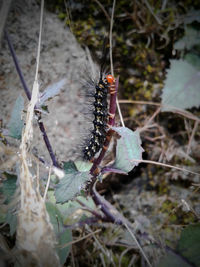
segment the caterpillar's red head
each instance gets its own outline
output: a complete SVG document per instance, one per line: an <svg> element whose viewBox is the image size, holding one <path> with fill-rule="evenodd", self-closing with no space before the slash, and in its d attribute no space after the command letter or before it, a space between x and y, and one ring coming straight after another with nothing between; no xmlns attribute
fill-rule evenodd
<svg viewBox="0 0 200 267"><path fill-rule="evenodd" d="M110 74L106 76L106 81L107 79L108 84L112 85L115 81L115 78Z"/></svg>

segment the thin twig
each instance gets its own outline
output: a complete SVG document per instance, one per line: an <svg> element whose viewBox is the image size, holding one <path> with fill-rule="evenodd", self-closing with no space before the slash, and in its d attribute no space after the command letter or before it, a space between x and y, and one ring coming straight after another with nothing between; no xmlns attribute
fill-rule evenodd
<svg viewBox="0 0 200 267"><path fill-rule="evenodd" d="M195 173L197 172L190 171L186 169L182 168L167 164L162 163L149 160L143 160L133 159L130 161L135 162L144 163L148 163L156 165L158 165L170 168L175 169L182 171L184 171L192 174L199 175L200 177L200 173Z"/></svg>
<svg viewBox="0 0 200 267"><path fill-rule="evenodd" d="M75 262L73 250L73 246L71 246L71 251L70 249L71 255L71 257L72 267L75 267Z"/></svg>
<svg viewBox="0 0 200 267"><path fill-rule="evenodd" d="M68 23L70 31L73 33L73 29L72 20L73 22L70 10L69 1L64 0L65 8L67 17L65 21L66 24L68 18Z"/></svg>
<svg viewBox="0 0 200 267"><path fill-rule="evenodd" d="M134 262L136 261L137 257L136 253L135 255L134 253L130 261L129 262L128 266L126 267L131 267L135 265Z"/></svg>
<svg viewBox="0 0 200 267"><path fill-rule="evenodd" d="M52 166L50 166L49 171L48 178L45 190L43 198L44 202L46 199L46 197L48 190L49 187L51 174Z"/></svg>
<svg viewBox="0 0 200 267"><path fill-rule="evenodd" d="M150 12L155 19L160 26L162 23L160 19L156 16L152 8L147 0L144 0L145 3Z"/></svg>
<svg viewBox="0 0 200 267"><path fill-rule="evenodd" d="M89 224L87 227L92 235L98 247L103 253L106 257L108 257L108 253L107 255L106 251L100 243L98 239L96 238L95 234L89 226Z"/></svg>
<svg viewBox="0 0 200 267"><path fill-rule="evenodd" d="M120 99L119 102L121 104L137 104L146 105L150 105L161 106L161 104L159 103L148 101L142 101L130 100L126 100Z"/></svg>
<svg viewBox="0 0 200 267"><path fill-rule="evenodd" d="M96 190L95 187L96 183L95 183L91 190L91 195L95 204L100 207L101 210L106 217L108 222L114 223L118 225L122 225L123 223L121 219L117 216L119 213L117 215L117 212L113 213L112 211L116 209L107 201L103 198L102 200L102 198Z"/></svg>
<svg viewBox="0 0 200 267"><path fill-rule="evenodd" d="M117 266L121 267L122 265L122 260L125 254L128 252L133 249L133 247L129 247L125 249L121 254L119 260L119 265Z"/></svg>
<svg viewBox="0 0 200 267"><path fill-rule="evenodd" d="M102 220L106 219L99 213L97 211L90 208L81 201L78 199L76 199L76 203L77 202L81 205L83 210L90 212L92 214L97 218L101 220Z"/></svg>
<svg viewBox="0 0 200 267"><path fill-rule="evenodd" d="M14 50L14 48L10 39L9 35L5 29L4 34L5 32L5 37L7 41L12 57L18 74L23 87L27 97L30 102L31 99L31 93L25 81L24 77L20 68L16 54Z"/></svg>
<svg viewBox="0 0 200 267"><path fill-rule="evenodd" d="M102 4L97 0L94 0L99 6L101 8L109 22L110 22L110 16L109 15Z"/></svg>
<svg viewBox="0 0 200 267"><path fill-rule="evenodd" d="M66 229L75 229L84 227L85 225L100 226L101 226L102 222L110 222L105 216L102 220L98 220L100 219L96 217L89 217L84 220L80 220L79 222L74 223L70 225L64 225L62 226Z"/></svg>
<svg viewBox="0 0 200 267"><path fill-rule="evenodd" d="M118 99L116 100L118 112L122 126L123 127L125 127L124 121L121 111Z"/></svg>
<svg viewBox="0 0 200 267"><path fill-rule="evenodd" d="M152 267L152 266L144 252L144 251L137 240L135 236L131 230L125 222L124 225L128 231L135 242L139 249L146 261L148 265L148 266Z"/></svg>
<svg viewBox="0 0 200 267"><path fill-rule="evenodd" d="M166 105L162 105L162 107L169 107L171 110L168 111L172 112L176 114L179 114L185 117L199 122L200 124L200 118L197 117L190 112L185 110L180 109L175 107Z"/></svg>
<svg viewBox="0 0 200 267"><path fill-rule="evenodd" d="M41 3L40 21L39 37L38 45L37 54L36 63L36 67L35 80L38 84L38 78L39 62L40 58L41 44L42 28L43 22L43 18L44 4L44 0L42 0Z"/></svg>
<svg viewBox="0 0 200 267"><path fill-rule="evenodd" d="M113 4L111 17L110 24L110 32L109 36L110 50L110 63L111 69L111 73L114 77L113 63L112 48L113 47L112 44L112 33L114 18L114 14L116 2L116 0L113 0ZM119 115L122 126L125 127L122 114L121 111L118 101L118 99L116 99L116 102Z"/></svg>
<svg viewBox="0 0 200 267"><path fill-rule="evenodd" d="M42 133L43 139L45 143L50 156L53 164L55 167L60 168L60 166L56 159L56 157L54 153L48 137L43 123L41 120L41 114L39 114L37 120L40 130Z"/></svg>
<svg viewBox="0 0 200 267"><path fill-rule="evenodd" d="M161 109L161 107L158 107L158 108L150 118L145 124L139 131L141 132L146 130L146 127L147 129L149 125L153 120L159 113Z"/></svg>
<svg viewBox="0 0 200 267"><path fill-rule="evenodd" d="M170 112L176 113L185 117L199 122L200 124L200 118L197 117L190 112L185 110L179 109L175 107L167 105L166 105L159 103L148 101L143 101L127 100L119 100L119 103L122 104L135 104L148 105L152 105L162 107L171 108Z"/></svg>
<svg viewBox="0 0 200 267"><path fill-rule="evenodd" d="M39 161L37 161L37 168L36 181L36 189L39 193L40 188L39 177Z"/></svg>
<svg viewBox="0 0 200 267"><path fill-rule="evenodd" d="M93 235L94 234L98 233L102 230L100 229L99 229L91 233L88 233L90 234L83 236L85 237L80 238L77 240L72 241L67 243L67 244L62 245L58 245L57 247L62 249L66 247L79 242Z"/></svg>
<svg viewBox="0 0 200 267"><path fill-rule="evenodd" d="M190 137L188 145L186 154L188 155L190 152L190 150L192 142L193 139L198 126L199 122L197 121L196 120L193 128L192 133Z"/></svg>
<svg viewBox="0 0 200 267"><path fill-rule="evenodd" d="M111 13L110 27L109 40L110 48L109 52L110 50L110 60L111 72L112 76L114 76L113 65L112 49L112 31L113 27L114 15L116 0L113 0L112 15Z"/></svg>

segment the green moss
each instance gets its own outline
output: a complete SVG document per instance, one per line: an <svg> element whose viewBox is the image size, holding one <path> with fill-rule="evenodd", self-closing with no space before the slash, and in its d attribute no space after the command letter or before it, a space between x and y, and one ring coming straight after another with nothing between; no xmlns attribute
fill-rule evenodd
<svg viewBox="0 0 200 267"><path fill-rule="evenodd" d="M66 17L66 13L62 13L62 12L58 14L58 18L62 20L64 20Z"/></svg>

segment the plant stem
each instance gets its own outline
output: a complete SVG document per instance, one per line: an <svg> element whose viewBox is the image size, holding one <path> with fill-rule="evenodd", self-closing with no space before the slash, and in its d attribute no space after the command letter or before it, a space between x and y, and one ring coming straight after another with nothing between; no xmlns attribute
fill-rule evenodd
<svg viewBox="0 0 200 267"><path fill-rule="evenodd" d="M41 132L42 132L43 139L47 148L48 151L52 161L53 165L54 166L58 168L60 168L60 166L57 161L51 145L45 129L43 122L41 122L41 115L40 113L37 119L38 124Z"/></svg>
<svg viewBox="0 0 200 267"><path fill-rule="evenodd" d="M24 77L20 68L16 54L14 50L14 48L11 41L9 36L6 30L5 31L5 37L7 41L12 57L18 74L23 87L29 101L31 100L31 93L29 89L26 84Z"/></svg>

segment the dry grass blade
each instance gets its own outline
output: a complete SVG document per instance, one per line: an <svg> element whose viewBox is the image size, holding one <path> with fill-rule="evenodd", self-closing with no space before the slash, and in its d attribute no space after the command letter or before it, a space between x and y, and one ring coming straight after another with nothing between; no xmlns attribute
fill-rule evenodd
<svg viewBox="0 0 200 267"><path fill-rule="evenodd" d="M101 8L105 15L108 21L110 21L110 16L109 15L102 4L97 0L94 0L99 6Z"/></svg>
<svg viewBox="0 0 200 267"><path fill-rule="evenodd" d="M147 105L151 105L161 107L168 107L172 108L171 112L179 114L183 116L192 120L194 120L200 123L200 118L199 118L191 113L191 112L184 110L175 108L175 107L167 105L162 105L159 103L148 101L143 101L127 100L119 100L119 103L124 104L136 104Z"/></svg>
<svg viewBox="0 0 200 267"><path fill-rule="evenodd" d="M113 77L114 75L113 64L112 49L112 33L114 18L114 13L116 2L116 0L114 0L113 3L111 18L110 23L110 32L109 36L110 48L110 59L111 73ZM124 128L125 126L123 119L123 118L120 107L118 100L117 98L116 101L118 111L120 118L121 123Z"/></svg>
<svg viewBox="0 0 200 267"><path fill-rule="evenodd" d="M149 267L153 267L152 266L147 257L145 253L144 252L144 251L138 242L134 234L128 226L129 225L125 224L124 225L127 229L131 235L131 236L137 245L141 253L145 259Z"/></svg>
<svg viewBox="0 0 200 267"><path fill-rule="evenodd" d="M185 153L189 154L190 152L190 150L192 142L193 139L199 123L200 122L196 121L192 131L192 133L190 137L187 149L187 152Z"/></svg>
<svg viewBox="0 0 200 267"><path fill-rule="evenodd" d="M110 48L110 52L109 50L110 54L110 60L111 72L112 76L114 76L113 65L112 49L112 32L114 19L114 15L116 0L113 0L112 15L111 13L110 28L109 38Z"/></svg>
<svg viewBox="0 0 200 267"><path fill-rule="evenodd" d="M121 267L122 265L122 260L126 253L130 251L131 249L132 251L132 247L128 247L130 248L126 248L121 254L119 260L119 265L117 266Z"/></svg>
<svg viewBox="0 0 200 267"><path fill-rule="evenodd" d="M81 241L91 236L94 236L92 235L98 233L102 230L100 229L97 230L82 237L77 239L77 240L72 241L67 243L63 245L57 246L60 248L65 248L67 246L72 245Z"/></svg>
<svg viewBox="0 0 200 267"><path fill-rule="evenodd" d="M51 173L52 169L52 165L51 167L50 165L48 178L47 182L44 195L43 198L44 202L46 199L46 197L48 190L50 182Z"/></svg>
<svg viewBox="0 0 200 267"><path fill-rule="evenodd" d="M149 160L142 160L132 159L132 162L147 163L153 164L161 166L170 168L175 169L186 172L196 175L200 176L200 173L198 173L182 168L174 166L168 164L160 163L162 162L157 162Z"/></svg>

